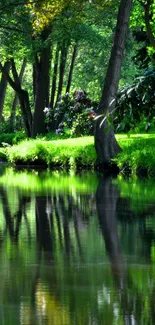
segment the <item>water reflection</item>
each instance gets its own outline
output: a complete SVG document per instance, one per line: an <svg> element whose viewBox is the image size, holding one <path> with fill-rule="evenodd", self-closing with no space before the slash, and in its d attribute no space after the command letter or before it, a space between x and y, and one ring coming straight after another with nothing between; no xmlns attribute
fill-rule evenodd
<svg viewBox="0 0 155 325"><path fill-rule="evenodd" d="M155 320L154 310L155 286L155 270L154 266L155 256L155 228L154 215L155 200L152 194L152 185L148 182L142 187L138 184L126 183L108 178L100 178L97 185L96 180L85 175L74 178L61 177L57 175L33 174L37 183L35 191L33 175L20 173L14 174L9 169L5 176L0 178L0 260L1 264L0 273L1 278L0 297L0 324L11 324L33 325L45 324L50 325L69 324L105 324L109 325L134 324L153 324ZM26 185L25 190L21 181L22 177ZM31 182L32 188L27 180L26 175ZM142 197L140 191L147 193ZM133 194L130 192L133 185ZM16 182L18 177L21 182ZM12 185L10 179L14 180Z"/></svg>

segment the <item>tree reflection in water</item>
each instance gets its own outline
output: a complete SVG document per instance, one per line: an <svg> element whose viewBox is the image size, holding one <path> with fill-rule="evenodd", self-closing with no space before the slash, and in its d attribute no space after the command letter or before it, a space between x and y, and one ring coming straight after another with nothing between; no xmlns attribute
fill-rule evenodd
<svg viewBox="0 0 155 325"><path fill-rule="evenodd" d="M30 194L12 188L16 197L16 209L10 204L9 193L5 187L0 186L1 206L1 215L4 219L3 226L1 221L0 240L0 255L1 263L9 272L2 272L3 282L0 292L0 304L3 311L3 323L10 325L17 323L26 325L49 324L55 325L64 324L103 324L129 324L152 324L155 318L153 304L155 298L154 269L149 266L145 271L140 265L137 269L125 263L124 248L121 241L124 224L120 220L125 215L130 216L129 220L124 221L126 225L130 225L132 231L132 222L137 222L136 214L131 207L129 199L121 197L117 185L112 182L110 178L101 178L96 193L91 192L82 193L78 192L73 194L64 192L56 193L55 191L41 194L34 193ZM141 211L141 223L136 223L136 230L141 239L141 245L146 242L150 248L155 238L154 232L151 232L151 241L148 237L146 218L147 212ZM14 301L17 308L12 315L12 321L4 308L9 308ZM146 277L146 289L143 288L142 276ZM107 256L110 262L110 267L106 260ZM150 215L150 207L148 207Z"/></svg>

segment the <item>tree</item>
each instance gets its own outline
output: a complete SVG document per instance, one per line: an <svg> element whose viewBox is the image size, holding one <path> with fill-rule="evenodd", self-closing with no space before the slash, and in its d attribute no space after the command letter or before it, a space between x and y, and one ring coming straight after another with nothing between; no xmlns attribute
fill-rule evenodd
<svg viewBox="0 0 155 325"><path fill-rule="evenodd" d="M12 131L13 133L15 126L15 121L16 113L16 109L18 102L18 96L16 92L15 95L12 106L10 117L10 131ZM21 69L19 75L19 79L22 84L22 82L23 77L25 70L26 66L26 62L27 63L25 58L23 58L23 63L22 61Z"/></svg>
<svg viewBox="0 0 155 325"><path fill-rule="evenodd" d="M71 61L70 68L68 76L68 80L66 89L66 93L69 93L70 91L71 84L73 72L75 60L76 58L78 46L76 42L74 45Z"/></svg>
<svg viewBox="0 0 155 325"><path fill-rule="evenodd" d="M154 33L152 28L151 19L153 19L153 11L151 9L153 5L154 0L147 0L144 4L142 1L142 3L144 7L145 16L145 20L147 35L151 45L155 51L155 38Z"/></svg>
<svg viewBox="0 0 155 325"><path fill-rule="evenodd" d="M134 57L136 64L142 68L146 69L154 66L155 54L155 34L154 13L154 1L152 0L145 0L147 1L142 0L134 1L133 11L131 17L131 22L130 26L134 37L138 45L136 52L136 54Z"/></svg>
<svg viewBox="0 0 155 325"><path fill-rule="evenodd" d="M53 76L52 85L51 92L51 96L50 105L51 109L53 109L55 100L56 87L57 79L58 66L59 54L59 44L57 44L56 48L54 61Z"/></svg>
<svg viewBox="0 0 155 325"><path fill-rule="evenodd" d="M13 58L9 61L11 61L11 65L13 78L11 78L8 72L4 68L0 61L0 69L4 75L5 75L7 80L10 85L18 95L23 120L26 134L29 138L31 136L32 124L32 114L29 101L29 96L27 91L22 88L20 79L18 74L17 71L14 59Z"/></svg>
<svg viewBox="0 0 155 325"><path fill-rule="evenodd" d="M3 109L6 92L7 86L7 79L5 74L3 72L2 75L0 85L0 123L2 119L2 117ZM4 65L4 70L6 70L8 72L10 69L10 62L8 61L6 61Z"/></svg>
<svg viewBox="0 0 155 325"><path fill-rule="evenodd" d="M33 77L29 83L29 89L25 88L25 82L21 87L31 93L31 89L33 89L34 95L32 100L30 100L31 108L32 122L27 133L34 137L38 134L42 134L46 132L45 123L44 108L47 106L53 108L55 100L64 91L72 90L79 86L84 89L87 87L94 97L98 98L100 94L102 81L104 77L104 68L102 65L102 76L101 73L101 60L106 61L109 56L110 50L109 46L113 27L115 22L116 15L114 14L118 0L111 2L103 1L99 0L95 1L81 0L62 0L58 1L50 0L37 1L25 0L8 0L7 5L1 7L2 1L0 1L0 6L1 22L0 27L2 44L7 50L4 57L8 60L13 57L17 64L21 58L26 57L28 65L32 64ZM51 99L49 102L49 93L50 85L52 85ZM53 70L51 75L51 61L54 56L55 60L52 64ZM111 8L113 8L113 17L111 20ZM56 44L60 45L56 51ZM78 54L76 57L77 47L78 43ZM101 20L104 22L101 29ZM109 10L107 19L107 7ZM12 83L12 89L16 85ZM75 56L77 64L75 67ZM2 64L5 60L1 58ZM52 74L53 81L50 79Z"/></svg>
<svg viewBox="0 0 155 325"><path fill-rule="evenodd" d="M43 43L43 45L41 49L40 48L40 53L36 53L35 58L35 62L33 66L35 70L35 74L32 74L36 76L36 77L33 83L35 84L34 105L34 111L32 129L32 136L34 137L38 135L36 134L44 134L46 131L45 127L45 123L44 108L48 106L49 104L49 75L51 60L51 42L49 38L51 31L51 27L45 27L42 32L41 35L41 39Z"/></svg>
<svg viewBox="0 0 155 325"><path fill-rule="evenodd" d="M109 167L111 160L121 149L118 144L116 140L112 126L109 127L108 117L114 109L115 103L115 99L118 87L120 76L121 67L123 58L123 54L125 46L126 35L128 30L130 14L132 0L121 0L118 13L114 39L107 71L103 90L101 99L99 104L98 111L98 118L96 122L95 135L95 146L97 154L97 160L95 165L97 169L102 169L105 167Z"/></svg>

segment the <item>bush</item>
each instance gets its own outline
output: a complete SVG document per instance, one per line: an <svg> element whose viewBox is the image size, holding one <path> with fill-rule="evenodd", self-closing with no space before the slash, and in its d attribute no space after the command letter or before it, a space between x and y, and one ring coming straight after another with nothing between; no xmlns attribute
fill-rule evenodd
<svg viewBox="0 0 155 325"><path fill-rule="evenodd" d="M23 133L19 133L19 132L17 133L5 133L0 135L0 146L3 147L10 145L16 144L22 140L26 139L25 138L25 135Z"/></svg>
<svg viewBox="0 0 155 325"><path fill-rule="evenodd" d="M46 121L48 130L49 132L52 128L55 129L56 134L63 134L67 133L67 137L68 136L76 137L86 135L92 135L94 131L94 123L95 111L97 104L92 102L87 96L86 92L82 90L78 90L71 96L67 93L63 97L62 95L60 99L57 103L53 115L51 110L47 108L43 109L46 115Z"/></svg>
<svg viewBox="0 0 155 325"><path fill-rule="evenodd" d="M114 160L123 173L129 171L133 174L141 175L146 176L146 175L155 176L155 136L154 134L150 135L142 134L141 135L129 136L130 137L124 136L121 140L121 136L120 135L119 143L122 148L123 148L122 152L118 154L116 158L114 158Z"/></svg>
<svg viewBox="0 0 155 325"><path fill-rule="evenodd" d="M117 108L115 112L114 123L115 128L116 132L127 132L135 129L136 132L143 131L147 132L150 129L155 127L155 98L154 94L155 84L155 72L151 70L145 72L143 76L136 78L133 84L129 86L123 87L119 90L117 98Z"/></svg>

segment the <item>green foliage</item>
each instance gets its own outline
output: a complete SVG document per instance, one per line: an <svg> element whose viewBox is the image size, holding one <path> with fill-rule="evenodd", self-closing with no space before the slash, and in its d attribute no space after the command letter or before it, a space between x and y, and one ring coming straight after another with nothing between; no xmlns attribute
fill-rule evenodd
<svg viewBox="0 0 155 325"><path fill-rule="evenodd" d="M15 164L36 165L44 165L53 168L65 168L70 169L93 168L96 158L96 154L94 146L94 138L89 136L90 137L85 137L70 139L48 141L44 139L32 140L27 140L11 147L5 148L8 161ZM120 168L121 172L129 171L134 174L144 172L144 174L154 175L155 167L155 135L144 134L138 135L117 135L117 139L123 150L114 160Z"/></svg>
<svg viewBox="0 0 155 325"><path fill-rule="evenodd" d="M35 164L46 165L53 167L68 168L76 167L77 168L92 168L96 157L95 149L93 143L93 139L90 137L86 137L80 138L73 139L49 141L43 140L31 140L22 142L18 145L14 145L13 147L7 149L7 156L9 161L13 163L27 164L31 165Z"/></svg>
<svg viewBox="0 0 155 325"><path fill-rule="evenodd" d="M16 144L24 139L25 139L25 135L22 133L3 133L5 134L0 134L0 146L4 146Z"/></svg>
<svg viewBox="0 0 155 325"><path fill-rule="evenodd" d="M148 50L149 42L146 31L141 30L143 29L137 30L137 29L133 31L133 35L136 41L138 49L137 47L137 49L134 56L133 57L135 64L142 69L146 69L145 70L152 67L153 68L155 60L155 51L151 56Z"/></svg>
<svg viewBox="0 0 155 325"><path fill-rule="evenodd" d="M117 109L115 113L114 124L117 132L127 132L131 130L135 129L136 132L143 131L143 132L148 131L150 127L155 127L155 118L154 120L155 112L155 99L154 95L155 83L155 72L149 69L143 76L136 78L133 84L129 86L123 87L119 90L117 101Z"/></svg>
<svg viewBox="0 0 155 325"><path fill-rule="evenodd" d="M123 174L124 173L129 172L129 173L141 175L146 175L155 176L155 134L149 135L145 135L141 134L143 135L137 135L128 137L123 136L125 137L120 138L119 143L123 150L114 160L120 168Z"/></svg>
<svg viewBox="0 0 155 325"><path fill-rule="evenodd" d="M0 148L0 161L4 161L7 160L6 153L5 155L5 150L2 148Z"/></svg>
<svg viewBox="0 0 155 325"><path fill-rule="evenodd" d="M86 92L82 90L78 90L74 92L73 96L70 96L68 93L60 98L59 102L57 102L55 109L54 115L52 117L52 111L47 108L46 107L44 111L46 115L47 129L48 127L48 131L53 124L56 129L56 134L64 134L67 132L67 136L77 137L87 135L92 135L94 132L94 121L95 113L94 109L96 105L96 103L91 102L89 98L87 98Z"/></svg>

